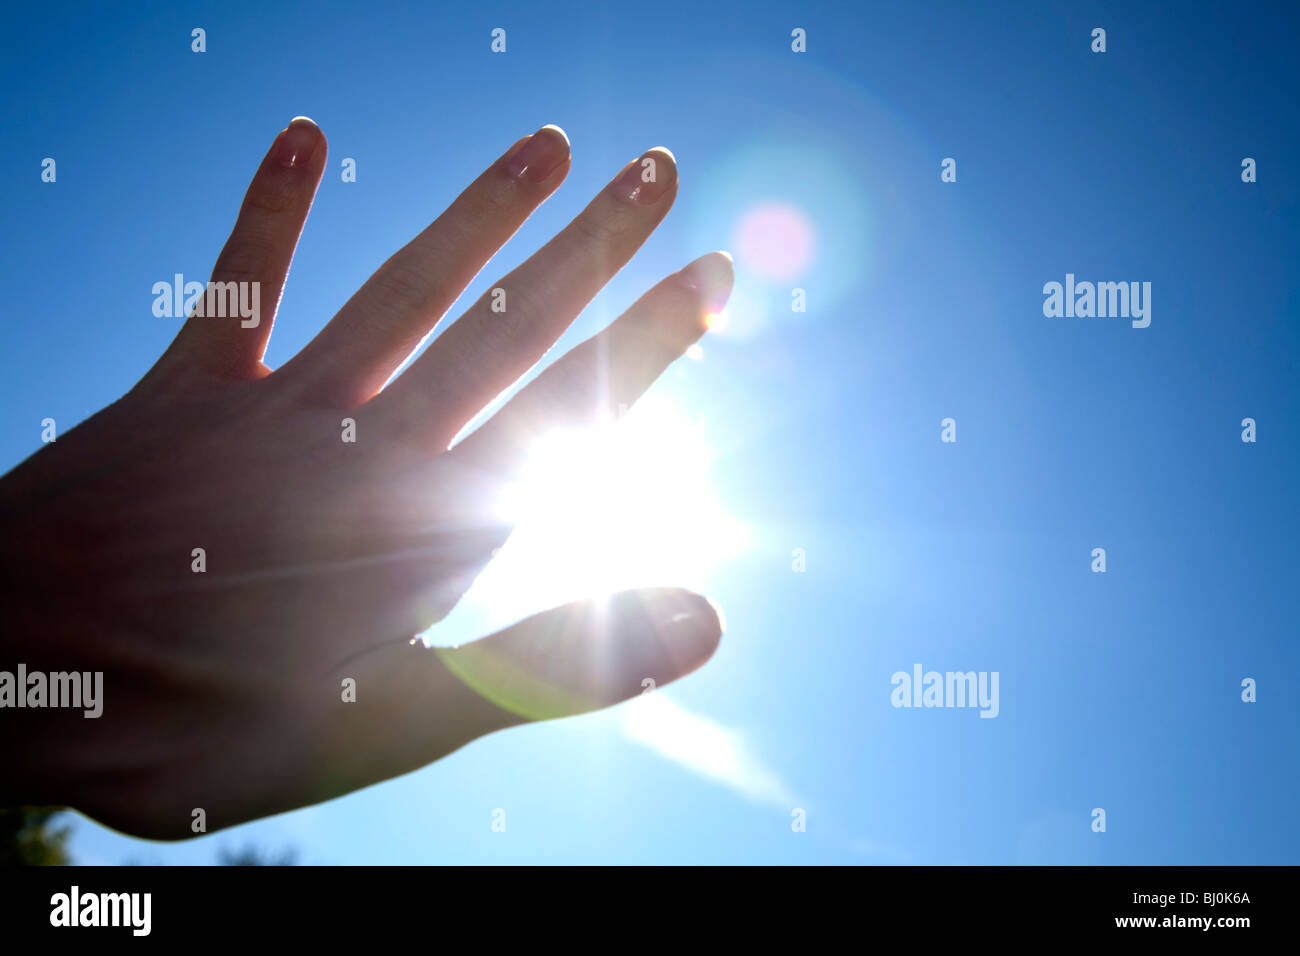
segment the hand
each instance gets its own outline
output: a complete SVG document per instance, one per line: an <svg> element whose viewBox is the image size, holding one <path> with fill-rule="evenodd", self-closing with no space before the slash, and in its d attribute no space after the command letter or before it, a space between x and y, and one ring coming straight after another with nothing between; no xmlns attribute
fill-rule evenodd
<svg viewBox="0 0 1300 956"><path fill-rule="evenodd" d="M493 730L528 720L580 713L638 695L645 677L662 685L699 667L718 645L721 623L707 600L685 591L656 588L555 608L461 648L429 650L410 639L447 613L510 533L492 509L537 434L631 404L705 330L704 316L724 303L733 279L727 254L708 254L657 284L606 330L563 356L466 440L447 446L473 416L532 366L666 215L677 189L675 160L661 147L628 164L569 226L493 288L504 289L504 312L488 293L446 329L398 379L385 383L485 263L568 174L569 141L557 127L546 127L508 149L428 228L384 264L300 353L274 373L262 361L272 321L191 315L161 359L127 395L45 447L0 481L0 579L8 625L0 642L0 670L103 672L102 716L88 720L79 709L0 708L0 801L70 805L119 830L156 839L190 838L199 808L210 831L330 798L417 768ZM273 312L326 161L326 139L302 117L280 133L255 175L211 282L257 283L264 312ZM355 680L355 702L344 702L343 679ZM343 418L353 418L355 441L344 441Z"/></svg>

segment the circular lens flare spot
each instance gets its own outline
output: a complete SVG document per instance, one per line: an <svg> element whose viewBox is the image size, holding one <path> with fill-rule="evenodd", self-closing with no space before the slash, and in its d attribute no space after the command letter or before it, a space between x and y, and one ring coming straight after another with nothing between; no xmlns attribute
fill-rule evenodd
<svg viewBox="0 0 1300 956"><path fill-rule="evenodd" d="M755 206L744 213L737 224L733 240L739 261L760 277L772 281L786 281L796 278L805 272L811 263L815 250L815 231L808 217L795 206L782 202L767 202Z"/></svg>

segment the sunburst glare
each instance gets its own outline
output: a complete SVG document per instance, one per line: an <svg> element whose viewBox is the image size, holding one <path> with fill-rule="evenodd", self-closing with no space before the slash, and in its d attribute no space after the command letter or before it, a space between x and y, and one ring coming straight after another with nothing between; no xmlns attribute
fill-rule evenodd
<svg viewBox="0 0 1300 956"><path fill-rule="evenodd" d="M710 454L699 417L688 416L667 398L645 396L622 420L587 429L552 432L535 444L525 475L500 504L516 527L510 539L470 589L465 600L505 617L516 618L556 604L633 587L663 585L705 588L711 568L744 548L749 538L746 528L728 513L709 482Z"/></svg>

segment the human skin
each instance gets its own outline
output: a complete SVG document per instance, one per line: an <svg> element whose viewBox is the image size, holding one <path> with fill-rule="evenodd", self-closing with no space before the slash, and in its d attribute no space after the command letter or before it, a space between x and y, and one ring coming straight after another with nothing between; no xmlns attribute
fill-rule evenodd
<svg viewBox="0 0 1300 956"><path fill-rule="evenodd" d="M312 121L299 117L279 134L255 175L210 281L260 282L261 321L191 316L158 362L128 394L44 447L0 480L0 583L7 625L0 636L0 670L103 672L103 713L91 720L75 709L0 709L0 804L68 805L126 833L157 839L192 838L199 808L210 831L321 801L414 770L484 734L525 721L585 712L640 695L646 677L660 686L699 667L718 646L721 620L703 596L666 587L557 607L456 649L428 649L411 639L447 613L510 534L492 506L522 466L530 442L549 428L581 426L631 403L705 331L705 316L723 305L733 283L730 256L711 252L659 283L605 330L558 359L474 433L448 449L465 424L535 363L664 218L678 190L675 160L661 147L628 164L568 227L493 287L506 289L505 312L493 311L490 292L454 321L401 376L384 385L486 262L566 176L570 166L568 137L551 126L512 145L429 227L385 263L298 355L274 372L261 361L290 262L326 163L326 139ZM343 441L343 418L355 420L355 442ZM195 548L203 548L206 570L194 571Z"/></svg>

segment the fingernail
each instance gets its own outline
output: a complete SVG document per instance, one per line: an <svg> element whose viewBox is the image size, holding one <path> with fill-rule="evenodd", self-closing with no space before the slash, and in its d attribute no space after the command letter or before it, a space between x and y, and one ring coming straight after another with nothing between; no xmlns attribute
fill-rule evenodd
<svg viewBox="0 0 1300 956"><path fill-rule="evenodd" d="M717 605L709 599L701 595L686 591L674 593L664 609L665 616L656 631L678 661L702 660L712 653L725 629L724 617Z"/></svg>
<svg viewBox="0 0 1300 956"><path fill-rule="evenodd" d="M677 273L678 280L687 288L695 292L703 301L706 308L713 309L721 308L725 303L734 282L734 262L730 254L724 251L717 251L699 258Z"/></svg>
<svg viewBox="0 0 1300 956"><path fill-rule="evenodd" d="M290 168L305 166L310 160L319 141L319 128L312 120L304 116L294 118L286 128L279 134L273 148L274 160L283 167Z"/></svg>
<svg viewBox="0 0 1300 956"><path fill-rule="evenodd" d="M666 147L655 147L644 154L622 171L611 187L619 197L643 205L650 205L658 201L677 181L676 159Z"/></svg>
<svg viewBox="0 0 1300 956"><path fill-rule="evenodd" d="M570 145L566 134L557 126L548 124L535 133L506 158L506 170L513 177L533 183L540 183L548 179L570 154Z"/></svg>
<svg viewBox="0 0 1300 956"><path fill-rule="evenodd" d="M720 604L714 599L705 596L704 600L708 603L710 607L715 614L717 619L720 634L725 634L727 626L725 614Z"/></svg>

